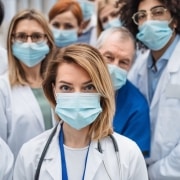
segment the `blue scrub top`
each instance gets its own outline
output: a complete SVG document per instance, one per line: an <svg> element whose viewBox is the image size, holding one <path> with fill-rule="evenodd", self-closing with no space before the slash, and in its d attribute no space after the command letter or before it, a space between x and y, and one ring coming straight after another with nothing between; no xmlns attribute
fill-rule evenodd
<svg viewBox="0 0 180 180"><path fill-rule="evenodd" d="M145 157L149 157L150 153L150 122L149 109L147 101L145 98L137 88L131 83L127 80L126 84L116 92L116 110L113 122L113 127L115 131L116 132L129 138L135 141L141 150L144 156Z"/></svg>

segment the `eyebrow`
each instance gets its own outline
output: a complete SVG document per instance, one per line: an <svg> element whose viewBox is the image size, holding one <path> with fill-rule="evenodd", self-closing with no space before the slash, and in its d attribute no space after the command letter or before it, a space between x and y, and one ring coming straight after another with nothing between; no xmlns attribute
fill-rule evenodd
<svg viewBox="0 0 180 180"><path fill-rule="evenodd" d="M70 85L71 85L73 84L65 81L60 81L57 83L62 83ZM87 81L81 84L86 85L92 83L92 80L88 80L90 81Z"/></svg>
<svg viewBox="0 0 180 180"><path fill-rule="evenodd" d="M159 5L152 7L150 10L150 11L154 9L154 8L161 7L167 8L163 5ZM141 9L143 10L138 10L138 12L146 12L146 10L145 10Z"/></svg>
<svg viewBox="0 0 180 180"><path fill-rule="evenodd" d="M109 54L113 55L114 54L110 51L106 51L102 54L104 55L105 54Z"/></svg>

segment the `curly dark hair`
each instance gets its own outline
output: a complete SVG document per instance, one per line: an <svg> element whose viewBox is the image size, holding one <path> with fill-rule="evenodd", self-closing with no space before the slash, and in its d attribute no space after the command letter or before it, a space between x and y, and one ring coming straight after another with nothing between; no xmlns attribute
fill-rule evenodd
<svg viewBox="0 0 180 180"><path fill-rule="evenodd" d="M120 15L121 19L124 23L124 26L128 28L134 36L135 37L138 31L138 26L134 23L132 18L133 14L137 12L140 2L145 1L143 0L119 0L118 3L125 3L123 7L121 7L120 11ZM173 18L177 23L176 32L178 34L180 34L180 0L157 0L161 3L164 4L164 5L170 12Z"/></svg>

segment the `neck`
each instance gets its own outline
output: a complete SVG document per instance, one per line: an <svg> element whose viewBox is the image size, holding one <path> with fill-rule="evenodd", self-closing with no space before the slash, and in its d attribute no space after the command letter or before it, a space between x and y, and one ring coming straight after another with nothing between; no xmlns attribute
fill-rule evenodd
<svg viewBox="0 0 180 180"><path fill-rule="evenodd" d="M24 72L25 70L26 77L29 83L29 86L33 88L40 88L42 84L42 78L40 74L40 72L41 64L39 64L31 68L23 66Z"/></svg>
<svg viewBox="0 0 180 180"><path fill-rule="evenodd" d="M88 146L90 142L90 138L88 133L89 131L89 126L84 128L80 130L77 130L69 126L68 124L64 123L63 124L64 141L64 144L69 147L76 148L82 148Z"/></svg>
<svg viewBox="0 0 180 180"><path fill-rule="evenodd" d="M174 31L173 34L171 38L167 44L160 50L156 51L152 51L152 55L155 61L157 62L158 60L164 53L171 44L173 41L176 35L176 34Z"/></svg>

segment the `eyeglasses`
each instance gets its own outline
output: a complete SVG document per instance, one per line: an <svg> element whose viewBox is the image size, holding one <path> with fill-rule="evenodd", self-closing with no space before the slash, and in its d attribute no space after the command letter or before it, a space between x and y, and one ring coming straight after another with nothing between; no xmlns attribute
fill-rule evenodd
<svg viewBox="0 0 180 180"><path fill-rule="evenodd" d="M165 7L161 6L157 6L155 7L150 10L150 14L153 19L156 20L165 20L165 14L167 11L167 9ZM132 18L135 24L139 25L143 23L147 20L148 12L144 10L143 10L136 12L132 17Z"/></svg>
<svg viewBox="0 0 180 180"><path fill-rule="evenodd" d="M20 33L16 33L11 36L13 36L15 41L18 42L27 42L28 37L30 37L32 42L37 42L35 43L43 42L45 40L46 36L46 34L39 33L37 32L33 33L30 35L27 34L22 32L18 32Z"/></svg>

